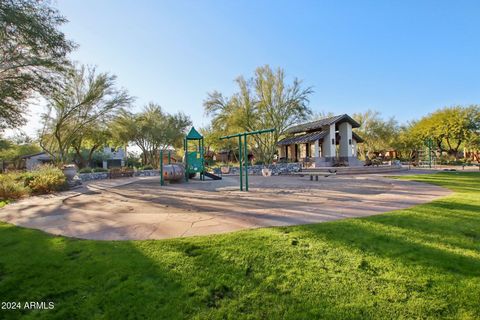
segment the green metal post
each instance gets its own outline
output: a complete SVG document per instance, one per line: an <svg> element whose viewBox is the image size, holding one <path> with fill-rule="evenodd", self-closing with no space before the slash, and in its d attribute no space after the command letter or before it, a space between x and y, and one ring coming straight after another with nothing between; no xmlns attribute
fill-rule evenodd
<svg viewBox="0 0 480 320"><path fill-rule="evenodd" d="M187 183L189 179L188 164L188 141L186 137L184 141L184 145L185 163L185 179Z"/></svg>
<svg viewBox="0 0 480 320"><path fill-rule="evenodd" d="M249 186L248 185L248 156L247 139L247 135L244 135L244 153L245 177L245 191L248 191Z"/></svg>
<svg viewBox="0 0 480 320"><path fill-rule="evenodd" d="M432 168L432 161L431 157L432 141L431 139L428 139L428 143L429 159L429 168Z"/></svg>
<svg viewBox="0 0 480 320"><path fill-rule="evenodd" d="M168 164L171 164L171 150L169 150L168 153Z"/></svg>
<svg viewBox="0 0 480 320"><path fill-rule="evenodd" d="M160 182L161 186L164 186L164 182L163 167L163 150L160 150Z"/></svg>
<svg viewBox="0 0 480 320"><path fill-rule="evenodd" d="M247 135L260 134L265 133L272 132L276 129L272 128L270 129L258 130L256 131L246 132L229 135L221 137L220 136L220 140L227 139L240 136Z"/></svg>
<svg viewBox="0 0 480 320"><path fill-rule="evenodd" d="M203 169L203 180L205 180L205 173L206 169L205 162L206 164L205 159L205 151L204 142L204 138L202 138L202 159L203 165L202 163Z"/></svg>
<svg viewBox="0 0 480 320"><path fill-rule="evenodd" d="M266 129L248 132L239 133L220 137L220 140L228 139L238 137L239 149L239 161L240 167L239 165L240 177L240 190L243 191L243 165L245 165L246 176L245 177L246 187L246 191L248 191L248 156L247 139L247 135L260 134L272 132L276 129L271 128L270 129ZM244 149L242 153L242 142L241 137L244 136ZM245 160L245 164L241 163Z"/></svg>
<svg viewBox="0 0 480 320"><path fill-rule="evenodd" d="M199 154L200 156L200 148L201 150L200 144L200 140L198 140L198 146L196 150L197 150L197 158L198 156ZM199 176L201 182L202 179L202 174L201 169L200 167L200 171Z"/></svg>
<svg viewBox="0 0 480 320"><path fill-rule="evenodd" d="M200 153L201 165L200 171L201 169L200 177L203 182L205 179L204 173L205 169L204 158L203 141L203 138L199 140L200 150L199 149Z"/></svg>
<svg viewBox="0 0 480 320"><path fill-rule="evenodd" d="M240 191L243 191L243 181L242 164L242 146L241 137L239 134L238 138L239 148L239 167L240 185Z"/></svg>

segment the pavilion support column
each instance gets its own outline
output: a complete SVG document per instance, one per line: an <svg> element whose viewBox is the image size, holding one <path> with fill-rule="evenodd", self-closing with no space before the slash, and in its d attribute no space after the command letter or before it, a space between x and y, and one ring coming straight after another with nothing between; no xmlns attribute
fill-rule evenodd
<svg viewBox="0 0 480 320"><path fill-rule="evenodd" d="M287 149L283 146L278 146L277 149L277 153L278 151L279 158L285 158L286 150Z"/></svg>
<svg viewBox="0 0 480 320"><path fill-rule="evenodd" d="M312 157L317 158L319 157L319 140L315 140L314 143L314 151Z"/></svg>
<svg viewBox="0 0 480 320"><path fill-rule="evenodd" d="M315 164L316 167L318 162L320 157L319 152L320 151L319 144L319 140L315 140L314 143L314 149L312 157Z"/></svg>
<svg viewBox="0 0 480 320"><path fill-rule="evenodd" d="M339 147L339 152L340 160L343 161L349 162L352 160L353 154L353 150L352 146L353 142L352 135L352 128L351 124L347 122L342 122L344 123L339 124L339 134L340 138Z"/></svg>
<svg viewBox="0 0 480 320"><path fill-rule="evenodd" d="M325 129L329 133L324 137L322 147L322 155L324 158L326 163L332 164L336 157L336 135L335 124L332 124Z"/></svg>
<svg viewBox="0 0 480 320"><path fill-rule="evenodd" d="M296 145L292 144L288 146L288 160L293 162L294 161L296 156L295 151L295 146Z"/></svg>

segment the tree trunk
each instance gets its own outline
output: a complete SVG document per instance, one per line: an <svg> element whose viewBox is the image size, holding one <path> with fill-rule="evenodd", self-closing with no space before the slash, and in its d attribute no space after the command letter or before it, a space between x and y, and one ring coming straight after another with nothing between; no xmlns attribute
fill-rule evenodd
<svg viewBox="0 0 480 320"><path fill-rule="evenodd" d="M94 145L90 150L88 155L87 162L89 166L91 162L93 157L93 153L96 151L99 146L100 145Z"/></svg>
<svg viewBox="0 0 480 320"><path fill-rule="evenodd" d="M441 154L444 150L445 152L445 150L442 145L442 141L441 139L437 139L436 141L437 145L437 147L440 151Z"/></svg>
<svg viewBox="0 0 480 320"><path fill-rule="evenodd" d="M74 147L78 161L77 164L78 165L80 169L86 167L84 158L83 157L81 154L81 151L79 147L78 146L74 146Z"/></svg>

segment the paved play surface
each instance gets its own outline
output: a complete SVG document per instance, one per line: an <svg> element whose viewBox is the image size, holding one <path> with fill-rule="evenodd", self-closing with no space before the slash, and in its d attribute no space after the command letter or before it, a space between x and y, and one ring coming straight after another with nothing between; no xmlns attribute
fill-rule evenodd
<svg viewBox="0 0 480 320"><path fill-rule="evenodd" d="M449 194L448 190L436 186L409 181L395 180L375 175L359 176L339 176L323 177L318 181L309 181L308 177L288 176L261 177L250 176L250 192L239 192L239 177L225 177L220 181L200 181L192 180L188 183L174 183L161 187L158 177L130 178L92 182L77 190L46 196L28 198L0 209L0 220L25 227L43 230L53 234L88 239L111 240L144 239L158 239L222 233L251 228L305 224L322 222L345 218L367 216L421 204Z"/></svg>

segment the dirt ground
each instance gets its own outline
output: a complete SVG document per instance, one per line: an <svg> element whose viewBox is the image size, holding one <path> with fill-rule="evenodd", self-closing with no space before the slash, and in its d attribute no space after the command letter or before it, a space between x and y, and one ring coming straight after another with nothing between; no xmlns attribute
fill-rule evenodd
<svg viewBox="0 0 480 320"><path fill-rule="evenodd" d="M31 228L40 229L50 233L88 239L111 240L142 239L157 239L221 233L250 228L304 224L322 222L345 218L366 216L409 207L449 194L448 190L430 185L408 181L393 180L376 175L342 176L320 177L320 181L310 181L308 177L290 176L261 177L250 176L250 192L239 192L239 177L226 177L219 181L204 181L192 180L188 183L173 183L160 187L158 177L131 178L89 183L78 191L63 193L55 196L35 197L19 201L0 210L0 220Z"/></svg>

